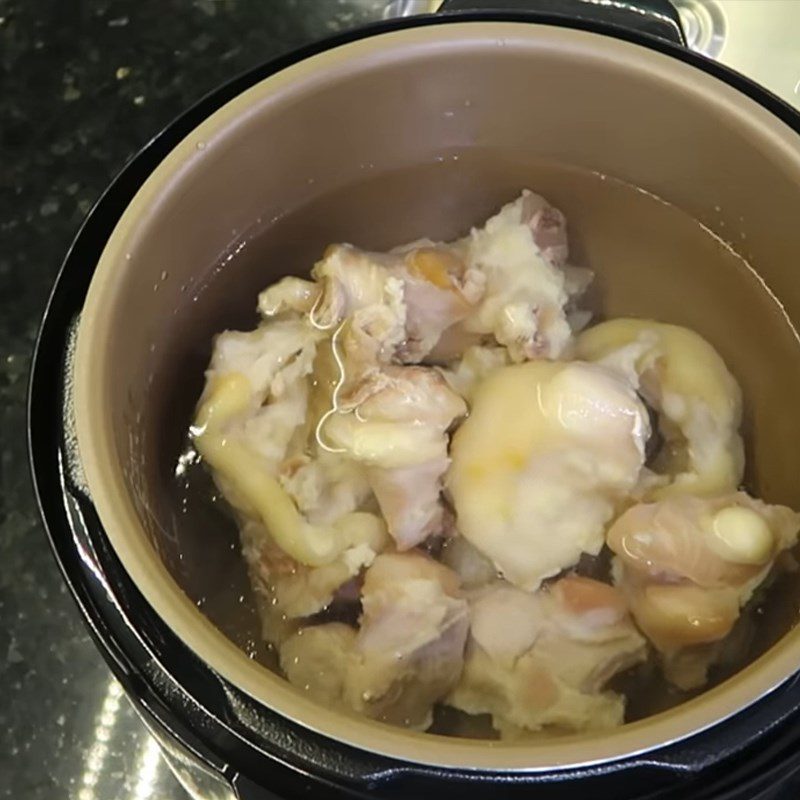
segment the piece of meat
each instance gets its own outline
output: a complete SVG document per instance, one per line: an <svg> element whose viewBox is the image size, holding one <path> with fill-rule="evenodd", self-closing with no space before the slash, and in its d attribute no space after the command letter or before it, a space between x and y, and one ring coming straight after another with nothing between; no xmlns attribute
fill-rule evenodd
<svg viewBox="0 0 800 800"><path fill-rule="evenodd" d="M251 570L256 571L261 582L267 586L278 610L288 618L299 618L311 616L326 608L331 602L337 590L372 563L381 547L381 542L360 542L347 549L334 561L319 567L309 567L294 560L277 547L264 528L257 523L246 523L242 529L243 554Z"/></svg>
<svg viewBox="0 0 800 800"><path fill-rule="evenodd" d="M303 454L282 463L279 477L281 484L297 505L299 511L313 524L331 524L344 515L367 507L372 501L372 493L364 467L342 454L325 451L320 448L313 457Z"/></svg>
<svg viewBox="0 0 800 800"><path fill-rule="evenodd" d="M531 594L502 583L496 583L477 593L470 605L471 630L462 678L445 702L470 714L491 714L494 727L507 739L548 728L571 731L609 728L624 722L624 698L605 689L607 682L617 673L645 659L647 646L630 621L623 596L611 586L578 576L567 576Z"/></svg>
<svg viewBox="0 0 800 800"><path fill-rule="evenodd" d="M768 505L741 492L712 498L673 496L655 503L633 506L620 517L607 532L607 543L616 556L614 567L615 581L626 596L638 626L659 651L667 678L685 690L706 682L708 669L720 649L709 646L722 641L732 630L742 608L769 575L779 554L796 543L800 524L800 516L786 507Z"/></svg>
<svg viewBox="0 0 800 800"><path fill-rule="evenodd" d="M211 359L206 375L206 395L215 380L231 373L241 374L247 378L252 394L250 410L258 409L274 394L287 390L288 384L310 373L320 335L303 319L279 319L263 325L250 332L226 331L215 337Z"/></svg>
<svg viewBox="0 0 800 800"><path fill-rule="evenodd" d="M461 357L441 370L449 385L469 403L471 402L476 390L487 377L501 367L508 366L511 362L508 352L505 347L471 346L464 350Z"/></svg>
<svg viewBox="0 0 800 800"><path fill-rule="evenodd" d="M240 527L242 551L257 598L264 640L278 646L303 624L304 619L325 610L334 602L340 590L347 589L352 580L371 564L382 547L382 542L362 542L347 549L336 560L318 567L310 567L296 561L279 548L260 522L243 521Z"/></svg>
<svg viewBox="0 0 800 800"><path fill-rule="evenodd" d="M535 590L542 581L577 563L583 553L598 554L604 544L604 527L639 478L649 431L647 413L632 388L616 374L604 368L579 362L557 363L539 361L499 368L481 383L472 399L470 415L453 435L450 450L452 461L446 482L456 513L458 531L496 565L506 580L522 589Z"/></svg>
<svg viewBox="0 0 800 800"><path fill-rule="evenodd" d="M453 350L453 342L476 344L476 337L492 335L498 343L507 347L513 361L559 357L572 337L570 319L578 320L573 303L591 281L590 271L564 267L567 256L566 224L563 215L541 197L525 190L516 201L507 205L464 240L448 244L420 241L384 253L366 251L347 244L330 246L311 274L322 288L310 315L313 326L331 332L347 320L354 332L350 342L343 345L343 358L363 365L350 371L351 381L360 378L367 352L378 363L421 363L430 356L435 360L461 354ZM307 303L311 290L293 282L265 295L261 305L267 309L298 308Z"/></svg>
<svg viewBox="0 0 800 800"><path fill-rule="evenodd" d="M371 544L373 551L382 548L386 535L385 523L377 515L364 511L355 511L345 514L328 524L313 525L301 514L291 496L286 492L268 461L240 431L242 420L247 420L253 405L253 387L247 377L238 371L216 376L209 384L199 407L191 430L196 449L213 470L215 479L232 506L248 520L260 522L278 547L289 557L309 567L320 567L331 564L353 547L364 543Z"/></svg>
<svg viewBox="0 0 800 800"><path fill-rule="evenodd" d="M480 273L468 270L459 256L445 245L426 244L384 253L364 251L347 244L329 247L324 257L314 268L314 276L322 285L322 294L311 315L313 324L327 330L333 330L346 319L353 330L351 341L344 344L345 357L363 361L365 353L372 352L376 362L387 363L391 360L407 363L419 363L435 347L443 332L467 316L483 292L483 279Z"/></svg>
<svg viewBox="0 0 800 800"><path fill-rule="evenodd" d="M348 707L375 719L423 730L432 723L432 706L448 693L457 682L461 671L468 624L467 602L459 595L457 576L438 563L418 553L380 555L366 572L362 593L363 611L358 631L333 623L305 628L288 639L280 649L281 665L289 680L334 707Z"/></svg>
<svg viewBox="0 0 800 800"><path fill-rule="evenodd" d="M206 375L206 385L191 433L202 449L212 429L218 431L231 446L246 448L250 459L258 465L258 469L271 476L276 474L289 449L292 440L304 419L309 391L309 378L316 356L319 334L301 319L279 319L250 332L226 331L215 338L211 360ZM213 477L229 503L243 514L256 515L254 505L230 475L215 469Z"/></svg>
<svg viewBox="0 0 800 800"><path fill-rule="evenodd" d="M350 671L357 631L344 623L331 622L323 624L301 628L288 637L280 646L280 660L281 668L289 681L298 688L307 692L319 702L330 708L344 707L347 681Z"/></svg>
<svg viewBox="0 0 800 800"><path fill-rule="evenodd" d="M534 242L545 260L557 267L565 267L568 256L568 246L566 220L561 211L551 205L541 196L524 189L521 197L520 220L530 228Z"/></svg>
<svg viewBox="0 0 800 800"><path fill-rule="evenodd" d="M320 294L320 288L316 283L293 276L288 276L263 290L258 297L258 310L263 317L270 319L279 315L288 313L307 314L311 311Z"/></svg>
<svg viewBox="0 0 800 800"><path fill-rule="evenodd" d="M562 269L567 257L566 227L563 215L539 196L525 190L517 200L506 205L481 228L474 229L465 247L467 267L484 275L485 291L475 310L464 322L465 330L481 334L492 334L498 343L506 347L514 362L542 358L558 358L570 342L573 333L566 313L571 300L584 290L587 280L568 279Z"/></svg>
<svg viewBox="0 0 800 800"><path fill-rule="evenodd" d="M449 460L445 455L414 465L392 468L372 467L367 469L367 478L394 540L399 550L406 550L419 544L433 534L442 531L444 512L441 500L442 478L449 465Z"/></svg>
<svg viewBox="0 0 800 800"><path fill-rule="evenodd" d="M576 342L576 355L580 358L603 364L624 374L658 416L659 430L664 443L652 465L654 473L648 473L636 495L643 500L659 500L671 495L692 494L702 496L714 496L735 491L740 486L744 470L744 448L739 431L742 409L741 389L715 348L696 332L686 328L645 319L622 318L604 322L581 333Z"/></svg>
<svg viewBox="0 0 800 800"><path fill-rule="evenodd" d="M333 330L346 318L358 310L377 305L397 303L401 300L402 286L399 281L391 276L388 268L397 262L396 257L386 254L364 251L347 244L329 246L322 258L313 268L312 277L322 285L322 294L312 313L312 324L326 330ZM396 308L398 314L404 315L404 309Z"/></svg>
<svg viewBox="0 0 800 800"><path fill-rule="evenodd" d="M476 270L468 270L462 258L454 250L443 245L418 247L405 252L402 265L394 271L403 280L406 311L406 340L399 350L398 357L403 363L420 363L437 347L445 331L452 330L469 315L483 294L484 280L483 274Z"/></svg>
<svg viewBox="0 0 800 800"><path fill-rule="evenodd" d="M342 450L351 458L365 466L366 474L392 536L401 550L412 548L437 529L442 519L441 479L449 464L446 432L453 422L467 412L462 399L452 391L439 373L431 368L389 366L369 374L341 403L339 412L332 414L321 429L321 435L329 446Z"/></svg>

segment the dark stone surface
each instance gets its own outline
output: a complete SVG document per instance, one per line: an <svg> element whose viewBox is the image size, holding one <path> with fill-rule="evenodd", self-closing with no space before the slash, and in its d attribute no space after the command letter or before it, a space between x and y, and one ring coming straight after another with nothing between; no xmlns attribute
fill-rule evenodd
<svg viewBox="0 0 800 800"><path fill-rule="evenodd" d="M125 161L169 120L215 86L247 68L305 42L381 17L385 0L93 0L0 0L0 453L0 799L140 800L185 797L95 650L60 579L37 516L28 473L25 439L25 395L30 356L40 316L61 260L87 211Z"/></svg>

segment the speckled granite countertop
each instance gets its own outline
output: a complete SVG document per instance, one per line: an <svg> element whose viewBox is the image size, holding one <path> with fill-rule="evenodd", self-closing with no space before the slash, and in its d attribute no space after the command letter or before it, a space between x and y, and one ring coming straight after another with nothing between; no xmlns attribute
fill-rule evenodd
<svg viewBox="0 0 800 800"><path fill-rule="evenodd" d="M40 316L61 260L87 211L126 160L168 121L212 88L244 69L312 39L382 17L383 0L0 0L0 416L0 796L17 800L143 800L187 797L161 761L157 750L95 650L60 579L39 522L28 475L25 438L25 395L30 356Z"/></svg>

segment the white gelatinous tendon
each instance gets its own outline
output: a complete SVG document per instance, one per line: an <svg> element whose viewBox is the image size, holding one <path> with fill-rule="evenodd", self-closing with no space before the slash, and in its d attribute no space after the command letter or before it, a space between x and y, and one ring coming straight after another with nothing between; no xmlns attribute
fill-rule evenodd
<svg viewBox="0 0 800 800"><path fill-rule="evenodd" d="M507 581L523 589L535 590L543 580L576 563L583 552L597 554L603 545L603 532L617 505L636 484L644 461L644 448L649 432L647 412L629 385L609 369L579 362L557 363L539 361L502 368L492 373L476 391L469 417L453 436L447 486L454 504L459 532L495 564Z"/></svg>
<svg viewBox="0 0 800 800"><path fill-rule="evenodd" d="M658 477L648 481L639 494L645 499L659 499L675 494L711 495L735 491L741 483L744 467L744 450L739 430L742 408L741 391L736 381L715 349L698 334L684 327L640 319L617 319L602 323L585 331L577 338L576 353L578 357L614 368L625 374L659 416L659 429L666 443L653 466Z"/></svg>

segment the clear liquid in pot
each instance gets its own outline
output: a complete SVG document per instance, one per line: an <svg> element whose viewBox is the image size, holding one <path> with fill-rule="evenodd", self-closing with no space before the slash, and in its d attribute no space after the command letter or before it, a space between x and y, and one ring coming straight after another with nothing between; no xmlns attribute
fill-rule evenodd
<svg viewBox="0 0 800 800"><path fill-rule="evenodd" d="M257 613L238 546L237 529L202 464L190 458L176 470L179 456L189 448L185 434L202 385L213 334L227 328L251 329L257 322L254 308L257 292L287 273L305 275L328 243L346 240L364 248L383 249L423 236L448 239L464 233L528 186L565 212L569 226L571 262L596 272L588 303L597 320L623 316L647 317L683 325L698 331L716 347L743 388L745 410L744 433L747 450L746 488L769 501L800 507L800 496L786 467L800 463L791 446L794 430L782 425L774 403L800 394L800 342L780 305L735 248L745 246L746 230L731 230L726 243L682 211L637 188L596 173L542 161L508 160L488 150L457 153L434 163L382 175L366 174L364 180L323 196L269 224L254 226L244 239L206 273L178 317L180 326L194 330L192 345L184 348L180 376L165 370L159 377L172 412L159 425L161 481L158 491L165 534L159 545L176 579L209 618L250 656L275 669L275 654L261 641ZM791 573L778 579L763 599L754 602L738 624L726 662L712 671L709 687L719 683L768 649L796 620L800 603L799 583ZM692 695L669 686L649 663L618 677L613 686L628 696L626 720L636 720L678 704ZM488 721L443 708L437 715L433 732L464 736L492 736Z"/></svg>

